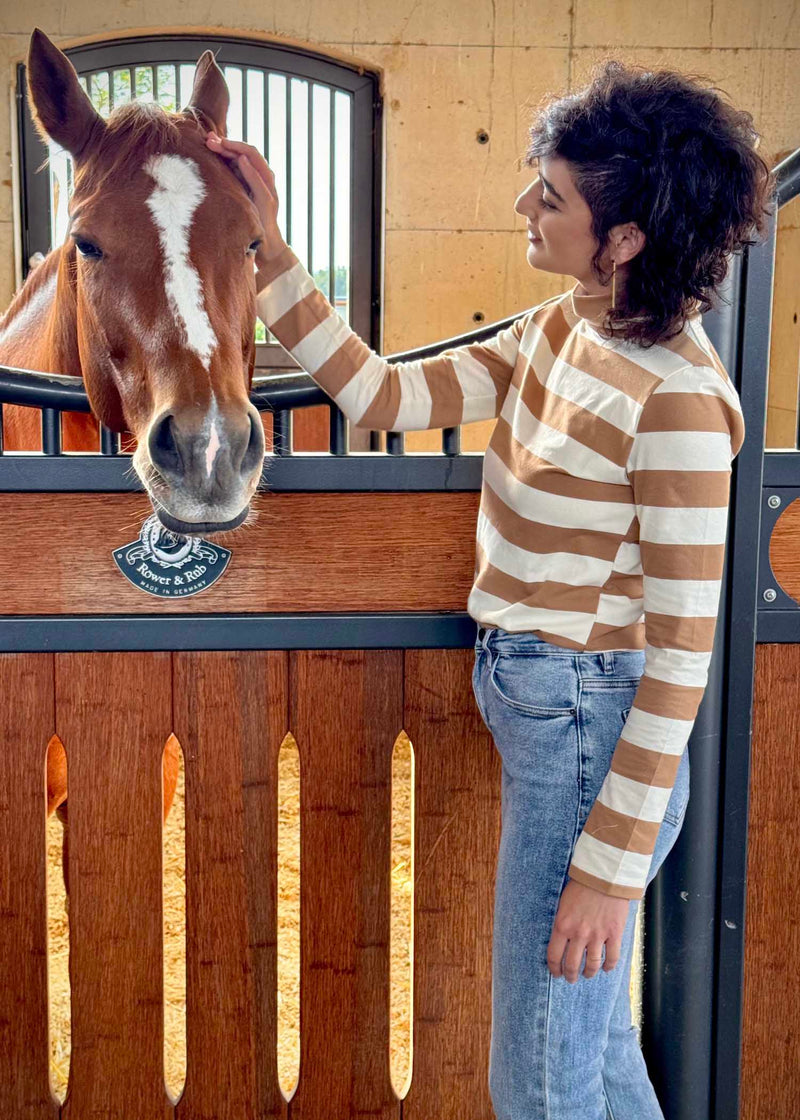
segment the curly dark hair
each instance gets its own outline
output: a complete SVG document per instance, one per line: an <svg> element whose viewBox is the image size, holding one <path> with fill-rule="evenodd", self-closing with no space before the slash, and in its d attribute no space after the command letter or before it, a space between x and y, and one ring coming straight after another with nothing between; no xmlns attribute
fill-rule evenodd
<svg viewBox="0 0 800 1120"><path fill-rule="evenodd" d="M713 308L711 296L726 277L731 254L764 238L776 189L775 175L755 149L760 139L749 112L736 109L721 98L707 78L668 70L654 70L616 60L607 60L594 67L589 85L575 93L544 102L533 121L525 162L529 166L542 157L560 157L568 162L576 188L589 206L598 247L590 266L602 285L609 282L599 263L613 226L634 220L646 236L646 245L629 263L622 306L607 312L603 325L607 334L649 346L680 333L689 314Z"/></svg>

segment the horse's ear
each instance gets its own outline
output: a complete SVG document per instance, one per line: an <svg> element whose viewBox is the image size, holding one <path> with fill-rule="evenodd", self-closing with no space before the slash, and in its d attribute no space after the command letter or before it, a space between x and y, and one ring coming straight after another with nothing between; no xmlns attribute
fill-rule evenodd
<svg viewBox="0 0 800 1120"><path fill-rule="evenodd" d="M220 136L226 136L226 121L230 98L228 88L223 74L216 62L212 50L206 50L201 56L196 66L193 86L188 105L183 111L194 109L203 114Z"/></svg>
<svg viewBox="0 0 800 1120"><path fill-rule="evenodd" d="M96 111L79 83L77 73L64 53L57 48L40 29L35 28L31 37L27 63L28 101L35 124L45 140L49 138L67 151L79 162L91 140L102 134L106 127L103 119Z"/></svg>

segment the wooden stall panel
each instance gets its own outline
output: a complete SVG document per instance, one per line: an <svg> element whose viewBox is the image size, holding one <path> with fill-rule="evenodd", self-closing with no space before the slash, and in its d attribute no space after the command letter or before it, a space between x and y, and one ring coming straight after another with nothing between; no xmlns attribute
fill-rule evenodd
<svg viewBox="0 0 800 1120"><path fill-rule="evenodd" d="M403 1106L403 1120L483 1120L493 1115L488 1089L488 1063L491 1028L491 943L494 881L500 832L500 768L492 740L477 711L471 691L472 650L413 650L405 652L405 690L404 725L415 751L416 838L413 1067L411 1085Z"/></svg>
<svg viewBox="0 0 800 1120"><path fill-rule="evenodd" d="M174 653L175 732L184 752L186 785L187 1078L185 1090L176 1107L176 1120L264 1120L286 1116L286 1106L278 1083L276 1048L277 950L276 909L277 757L287 724L287 653L286 652Z"/></svg>
<svg viewBox="0 0 800 1120"><path fill-rule="evenodd" d="M143 521L153 510L144 494L80 494L34 493L0 494L0 523L26 524L26 533L12 533L4 539L3 608L5 614L134 613L262 612L464 610L474 573L474 537L479 497L478 493L265 493L258 493L252 504L256 519L245 528L213 538L233 551L228 568L218 582L198 595L183 599L161 599L135 588L116 567L111 552L136 540Z"/></svg>
<svg viewBox="0 0 800 1120"><path fill-rule="evenodd" d="M49 1089L48 1053L47 934L45 832L45 762L47 743L54 730L53 693L53 656L49 654L0 654L0 872L0 1117L18 1120L55 1120L60 1110Z"/></svg>
<svg viewBox="0 0 800 1120"><path fill-rule="evenodd" d="M127 1120L166 1120L174 1115L165 1090L163 1064L162 891L162 749L171 730L171 655L167 653L58 654L55 658L56 731L66 750L68 769L72 1038L70 1089L63 1107L63 1120L88 1120L95 1117L123 1117Z"/></svg>
<svg viewBox="0 0 800 1120"><path fill-rule="evenodd" d="M393 744L402 724L402 651L303 651L291 654L291 726L300 754L301 812L301 985L300 992L301 1054L298 1087L289 1106L292 1120L345 1120L349 1117L400 1118L400 1107L391 1086L389 1058L389 976L391 800L391 761Z"/></svg>
<svg viewBox="0 0 800 1120"><path fill-rule="evenodd" d="M796 965L800 952L800 887L796 871L800 863L800 834L797 827L797 812L800 801L800 709L797 684L800 679L800 644L757 644L756 658L749 812L741 1089L741 1120L797 1120L800 1070L800 1024L797 1011L800 1000L800 976Z"/></svg>

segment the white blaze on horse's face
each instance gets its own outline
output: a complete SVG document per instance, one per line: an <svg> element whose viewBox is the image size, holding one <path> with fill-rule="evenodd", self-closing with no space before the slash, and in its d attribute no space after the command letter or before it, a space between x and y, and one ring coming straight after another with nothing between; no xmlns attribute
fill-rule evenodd
<svg viewBox="0 0 800 1120"><path fill-rule="evenodd" d="M191 260L189 250L189 235L194 214L207 191L194 160L181 156L165 154L151 157L145 165L145 170L157 183L146 203L155 220L164 257L164 271L166 292L173 311L184 326L187 344L198 356L205 369L209 370L212 355L217 346L217 339L206 311L201 278Z"/></svg>
<svg viewBox="0 0 800 1120"><path fill-rule="evenodd" d="M210 413L210 433L208 439L205 456L206 474L210 478L212 469L216 455L222 445L218 434L217 427L218 409L216 399L212 391L212 407Z"/></svg>

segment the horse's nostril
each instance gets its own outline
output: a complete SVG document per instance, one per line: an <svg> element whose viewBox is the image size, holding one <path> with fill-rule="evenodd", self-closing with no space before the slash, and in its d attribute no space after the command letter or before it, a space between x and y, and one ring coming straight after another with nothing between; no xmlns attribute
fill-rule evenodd
<svg viewBox="0 0 800 1120"><path fill-rule="evenodd" d="M249 413L250 431L248 443L240 465L240 475L249 475L263 459L264 453L264 434L260 416Z"/></svg>
<svg viewBox="0 0 800 1120"><path fill-rule="evenodd" d="M181 457L173 428L174 419L171 414L167 414L154 424L150 432L148 440L148 447L152 463L160 471L173 474L180 472L182 465Z"/></svg>

